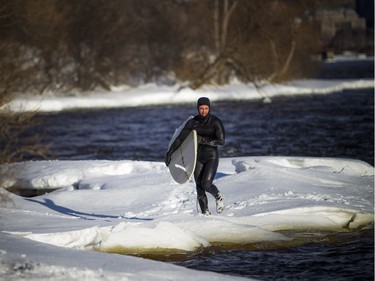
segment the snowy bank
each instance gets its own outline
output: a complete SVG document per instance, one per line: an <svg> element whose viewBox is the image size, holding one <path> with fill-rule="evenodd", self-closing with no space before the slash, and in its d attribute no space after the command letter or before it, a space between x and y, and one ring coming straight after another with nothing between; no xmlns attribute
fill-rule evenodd
<svg viewBox="0 0 375 281"><path fill-rule="evenodd" d="M271 101L272 98L282 96L312 95L333 93L351 89L359 89L374 88L374 79L346 80L316 80L310 79L294 81L284 84L272 84L266 83L257 88L252 84L243 84L239 83L218 87L204 87L195 91L188 88L181 89L177 86L157 86L153 84L144 85L137 88L115 88L108 92L94 92L90 94L80 96L62 97L47 96L41 97L36 96L26 97L19 97L13 100L8 104L11 110L16 112L23 111L56 112L67 110L82 109L105 108L117 108L147 106L156 106L174 104L195 103L200 96L207 96L213 101L225 101L258 100Z"/></svg>
<svg viewBox="0 0 375 281"><path fill-rule="evenodd" d="M30 198L21 197L2 189L2 195L9 200L2 202L1 208L0 261L4 264L3 274L11 274L14 260L22 270L28 267L29 276L58 278L64 275L64 269L72 268L73 279L86 278L93 280L147 280L151 275L153 280L164 280L169 278L175 280L235 280L234 277L210 273L191 274L188 269L132 257L97 252L107 252L137 254L182 254L213 245L238 245L258 243L293 243L294 238L286 233L302 230L331 231L340 232L373 227L374 167L364 162L347 159L287 157L241 157L221 159L216 182L225 196L226 208L223 214L216 216L214 203L211 197L208 204L214 215L206 217L197 212L195 188L194 181L180 186L172 179L164 163L139 161L46 161L24 162L2 166L0 172L3 176L2 187L12 188L56 190L50 193Z"/></svg>

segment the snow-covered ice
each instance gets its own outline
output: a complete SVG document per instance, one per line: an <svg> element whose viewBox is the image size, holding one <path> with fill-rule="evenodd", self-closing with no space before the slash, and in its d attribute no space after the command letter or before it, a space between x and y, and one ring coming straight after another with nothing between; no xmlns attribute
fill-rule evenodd
<svg viewBox="0 0 375 281"><path fill-rule="evenodd" d="M1 262L9 267L15 259L22 270L39 277L43 275L60 278L64 268L74 268L70 273L75 278L100 279L147 280L151 274L153 280L166 280L166 276L174 280L204 280L208 278L215 280L235 280L230 276L202 272L192 275L188 269L139 258L97 252L130 253L157 253L166 254L191 252L210 245L289 241L293 239L280 230L290 230L345 231L373 226L374 170L371 165L357 160L342 159L291 157L241 157L237 158L222 158L219 167L216 182L225 197L226 208L222 215L215 214L214 200L208 200L213 216L202 216L197 210L194 181L181 186L173 181L163 162L125 161L38 161L24 162L3 166L1 172L5 173L3 186L36 189L59 189L47 194L30 198L24 198L2 190L3 197L7 197L0 210L2 230L0 252ZM5 267L2 273L6 276L12 269Z"/></svg>

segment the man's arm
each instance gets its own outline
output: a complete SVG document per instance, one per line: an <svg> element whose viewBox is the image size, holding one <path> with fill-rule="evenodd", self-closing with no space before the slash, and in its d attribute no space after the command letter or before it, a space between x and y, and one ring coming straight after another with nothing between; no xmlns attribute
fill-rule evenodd
<svg viewBox="0 0 375 281"><path fill-rule="evenodd" d="M179 147L189 134L191 131L191 124L192 124L189 120L185 125L185 126L182 130L178 136L174 141L170 147L166 155L165 163L167 167L169 165L171 158L171 156L175 150Z"/></svg>

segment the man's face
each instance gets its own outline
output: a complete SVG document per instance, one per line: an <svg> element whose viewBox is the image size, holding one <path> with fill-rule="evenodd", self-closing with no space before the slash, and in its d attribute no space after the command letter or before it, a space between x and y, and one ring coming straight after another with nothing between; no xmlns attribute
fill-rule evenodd
<svg viewBox="0 0 375 281"><path fill-rule="evenodd" d="M208 115L209 111L209 106L205 105L200 105L199 108L199 113L202 117L206 117Z"/></svg>

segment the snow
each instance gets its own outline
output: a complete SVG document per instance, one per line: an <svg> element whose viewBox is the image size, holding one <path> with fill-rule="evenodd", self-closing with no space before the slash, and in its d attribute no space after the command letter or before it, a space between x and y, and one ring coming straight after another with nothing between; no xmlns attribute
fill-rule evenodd
<svg viewBox="0 0 375 281"><path fill-rule="evenodd" d="M114 88L109 92L94 92L89 95L76 97L35 96L29 97L19 97L11 101L8 105L11 110L17 112L24 111L55 112L66 110L82 109L105 108L117 108L147 106L157 106L169 104L174 104L195 103L198 98L202 96L207 96L213 101L223 101L230 100L234 101L249 100L263 100L269 103L273 97L286 96L328 94L350 89L374 88L374 79L346 80L326 80L306 79L304 80L293 81L285 84L274 84L264 83L258 89L252 84L235 83L220 87L208 86L194 91L189 88L179 89L179 86L158 86L154 84L149 84L141 86L137 88L123 88L125 87Z"/></svg>
<svg viewBox="0 0 375 281"><path fill-rule="evenodd" d="M193 180L181 186L174 182L164 163L126 160L118 161L101 160L93 161L29 161L0 166L2 181L0 185L0 277L12 280L222 280L242 280L242 278L209 272L196 271L173 265L127 255L119 255L113 253L138 254L159 254L163 255L187 253L215 245L227 244L240 245L252 243L290 242L294 238L287 235L290 231L307 230L345 232L373 227L374 215L374 167L364 162L352 159L293 157L245 157L221 158L215 183L224 195L226 207L221 215L216 214L214 199L209 197L209 207L213 215L204 217L197 210L195 187ZM195 103L200 96L208 96L212 101L261 99L268 100L275 96L327 94L348 89L374 88L374 79L356 80L303 80L277 85L264 84L259 93L252 85L234 84L223 87L206 87L198 91L151 85L145 85L136 89L117 88L108 93L94 93L83 97L69 97L17 98L9 104L13 111L37 110L48 112L80 108L130 107L186 103ZM30 198L18 196L6 190L11 189L51 190L46 194Z"/></svg>
<svg viewBox="0 0 375 281"><path fill-rule="evenodd" d="M365 162L350 159L290 157L249 157L222 158L215 182L225 196L226 210L220 215L216 215L213 197L208 200L213 216L202 216L197 210L194 181L180 186L172 180L165 163L127 160L117 161L98 160L94 161L36 161L22 162L3 166L1 172L4 176L3 187L8 188L12 186L28 189L58 189L47 194L30 198L21 197L2 189L3 200L1 208L0 260L3 266L0 272L3 276L14 276L15 272L25 279L63 280L69 273L69 279L112 280L149 280L151 275L153 280L236 280L236 277L207 272L195 273L191 270L173 265L130 256L109 254L114 253L143 254L147 253L160 254L185 253L218 244L244 244L260 242L280 242L294 240L280 231L310 230L339 232L370 227L373 222L374 168Z"/></svg>

